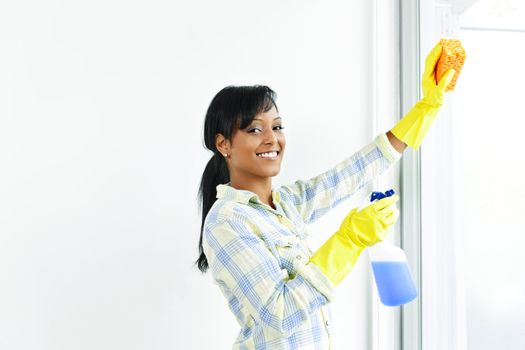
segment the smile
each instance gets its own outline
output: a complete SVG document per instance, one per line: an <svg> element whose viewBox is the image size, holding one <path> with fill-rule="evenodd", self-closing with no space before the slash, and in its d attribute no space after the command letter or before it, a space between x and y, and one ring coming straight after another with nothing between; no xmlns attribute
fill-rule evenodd
<svg viewBox="0 0 525 350"><path fill-rule="evenodd" d="M273 151L272 152L260 153L257 154L258 157L270 160L274 160L278 158L279 151Z"/></svg>

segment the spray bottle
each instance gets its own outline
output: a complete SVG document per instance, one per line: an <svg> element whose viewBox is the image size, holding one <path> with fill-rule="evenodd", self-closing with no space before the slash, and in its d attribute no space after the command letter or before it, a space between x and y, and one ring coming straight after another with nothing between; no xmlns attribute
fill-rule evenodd
<svg viewBox="0 0 525 350"><path fill-rule="evenodd" d="M369 255L376 285L381 302L387 306L398 306L409 302L416 298L418 293L413 277L408 264L405 252L402 249L383 241L367 248ZM394 195L394 190L392 189L384 193L380 192L372 192L370 202Z"/></svg>

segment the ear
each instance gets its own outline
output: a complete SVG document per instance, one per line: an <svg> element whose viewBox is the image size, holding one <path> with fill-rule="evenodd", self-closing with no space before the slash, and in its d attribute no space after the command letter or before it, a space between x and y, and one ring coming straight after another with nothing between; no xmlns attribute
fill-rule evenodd
<svg viewBox="0 0 525 350"><path fill-rule="evenodd" d="M215 137L215 144L220 153L224 155L225 154L230 154L230 143L222 134L218 133L217 133Z"/></svg>

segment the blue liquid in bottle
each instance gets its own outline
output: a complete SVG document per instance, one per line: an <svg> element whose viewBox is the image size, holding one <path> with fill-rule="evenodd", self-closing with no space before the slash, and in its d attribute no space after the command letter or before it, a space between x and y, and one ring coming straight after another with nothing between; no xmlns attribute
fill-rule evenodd
<svg viewBox="0 0 525 350"><path fill-rule="evenodd" d="M387 306L397 306L408 302L416 298L417 294L417 290L414 284L413 279L408 264L402 261L373 261L372 265L376 283L380 298L382 303Z"/></svg>

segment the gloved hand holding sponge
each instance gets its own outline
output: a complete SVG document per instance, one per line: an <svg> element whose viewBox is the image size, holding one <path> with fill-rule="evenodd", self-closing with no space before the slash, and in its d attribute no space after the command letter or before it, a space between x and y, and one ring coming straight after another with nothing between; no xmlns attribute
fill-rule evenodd
<svg viewBox="0 0 525 350"><path fill-rule="evenodd" d="M409 146L415 149L418 149L424 136L433 122L444 102L444 97L445 91L451 91L453 89L466 57L465 51L461 45L460 41L456 39L441 39L427 56L425 63L425 68L422 81L423 98L415 104L411 110L390 130L392 134Z"/></svg>
<svg viewBox="0 0 525 350"><path fill-rule="evenodd" d="M351 270L356 263L361 253L366 247L371 246L384 239L388 230L397 220L399 216L399 211L395 204L399 199L398 195L394 195L376 201L361 210L355 208L350 211L341 224L339 228L313 255L309 261L315 264L326 275L336 287Z"/></svg>

